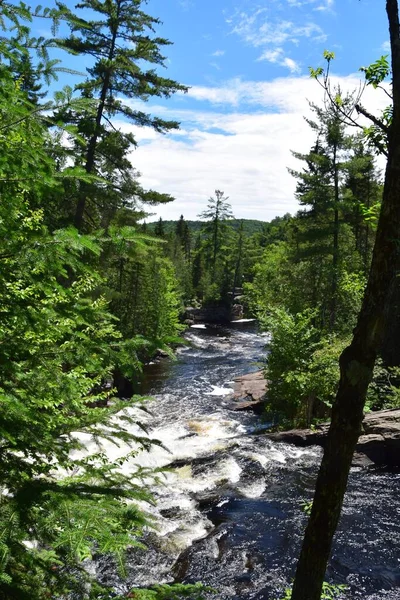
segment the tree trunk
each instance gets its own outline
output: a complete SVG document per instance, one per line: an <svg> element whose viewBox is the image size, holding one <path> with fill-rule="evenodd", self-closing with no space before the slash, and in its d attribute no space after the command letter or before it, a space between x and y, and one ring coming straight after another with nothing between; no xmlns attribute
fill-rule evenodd
<svg viewBox="0 0 400 600"><path fill-rule="evenodd" d="M399 345L400 333L400 278L398 275L394 280L390 291L384 337L380 353L386 367L400 367L400 349Z"/></svg>
<svg viewBox="0 0 400 600"><path fill-rule="evenodd" d="M101 129L101 124L103 117L107 96L110 90L111 77L110 68L108 68L102 86L96 116L94 132L89 141L86 155L85 170L88 174L92 174L94 170L97 145ZM83 225L83 219L88 195L90 187L86 184L82 183L75 212L74 225L80 232ZM109 53L108 54L108 61L111 63L114 59L115 50L118 31L118 24L113 30ZM119 17L120 5L120 0L117 0L117 18Z"/></svg>
<svg viewBox="0 0 400 600"><path fill-rule="evenodd" d="M240 273L240 269L242 264L243 244L243 221L241 221L239 232L238 246L237 251L237 256L235 268L233 281L232 296L232 303L234 300L236 287L241 287L242 282L240 281L238 286L238 277Z"/></svg>
<svg viewBox="0 0 400 600"><path fill-rule="evenodd" d="M331 424L317 481L313 505L298 564L292 594L292 600L320 600L324 577L334 535L340 514L353 454L360 431L367 389L371 378L377 352L381 345L384 330L385 310L391 285L400 265L400 176L400 32L397 0L387 0L386 7L389 23L392 57L393 87L393 120L389 131L388 156L382 205L369 279L358 321L351 344L342 354L340 361L340 384L333 408Z"/></svg>
<svg viewBox="0 0 400 600"><path fill-rule="evenodd" d="M334 175L334 217L333 240L332 272L331 304L330 311L330 329L333 330L336 322L337 304L338 278L339 246L339 177L337 159L337 146L335 142L333 159Z"/></svg>
<svg viewBox="0 0 400 600"><path fill-rule="evenodd" d="M110 75L107 75L103 84L95 121L95 129L93 134L89 141L85 166L85 171L89 174L93 173L95 162L95 156L98 138L100 134L101 123L104 111L106 98L109 88ZM82 183L75 212L74 225L80 232L83 224L83 219L87 200L88 192L90 188L87 184Z"/></svg>

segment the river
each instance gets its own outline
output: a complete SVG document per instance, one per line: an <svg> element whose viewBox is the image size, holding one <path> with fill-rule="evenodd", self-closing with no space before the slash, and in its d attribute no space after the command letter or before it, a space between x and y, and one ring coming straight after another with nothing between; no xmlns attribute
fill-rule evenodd
<svg viewBox="0 0 400 600"><path fill-rule="evenodd" d="M200 326L189 330L185 337L189 345L179 349L176 361L167 360L147 366L141 390L155 397L149 405L150 414L140 412L151 436L164 444L137 456L134 461L142 466L169 467L168 471L151 484L157 507L143 504L142 508L151 512L157 528L146 535L147 551L133 549L128 553L129 572L126 580L119 579L111 559L97 562L97 577L113 586L118 593L127 593L132 587L177 581L190 583L200 581L217 589L217 600L277 600L283 596L282 591L290 583L306 520L301 502L311 500L320 454L319 448L300 449L268 441L262 433L264 427L261 418L251 413L239 413L231 410L229 397L234 377L260 368L268 338L251 323L237 323L228 328ZM400 600L400 584L400 476L399 472L380 469L353 468L339 529L336 536L327 580L349 585L342 598L370 600ZM111 460L116 451L109 448Z"/></svg>

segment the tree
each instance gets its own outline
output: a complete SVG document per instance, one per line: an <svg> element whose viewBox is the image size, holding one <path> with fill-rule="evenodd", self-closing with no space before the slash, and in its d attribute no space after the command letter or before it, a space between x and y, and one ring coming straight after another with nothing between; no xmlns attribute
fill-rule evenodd
<svg viewBox="0 0 400 600"><path fill-rule="evenodd" d="M95 107L94 119L87 114L75 114L71 111L60 116L67 121L77 124L79 133L86 143L79 142L75 151L81 155L85 170L89 174L102 175L108 183L105 199L98 198L96 210L102 212L107 209L105 202L111 203L107 210L115 211L119 206L139 198L151 204L170 201L172 197L151 191L146 192L139 186L126 154L135 143L134 135L116 129L111 120L119 116L136 125L151 127L162 133L178 127L178 122L161 119L132 108L124 100L145 100L155 96L167 98L178 91L187 91L186 87L170 79L160 76L153 67L147 70L142 66L148 64L154 67L164 66L165 59L160 50L171 43L166 39L153 35L160 21L142 11L143 0L84 0L77 5L78 11L89 10L94 16L88 21L78 12L78 18L59 1L58 6L69 21L71 36L58 40L59 46L69 51L83 56L88 55L94 59L94 67L88 68L88 79L77 87L84 97L93 100ZM87 205L91 203L94 211L99 190L83 183L79 192L74 218L74 224L78 230L82 230ZM120 169L120 177L113 178L107 177L107 166L109 162L112 166L113 173ZM113 202L110 196L110 190L117 193Z"/></svg>
<svg viewBox="0 0 400 600"><path fill-rule="evenodd" d="M154 232L157 237L164 237L165 234L163 221L161 217L160 217L155 227Z"/></svg>
<svg viewBox="0 0 400 600"><path fill-rule="evenodd" d="M178 242L181 246L184 253L185 257L189 264L191 259L191 237L189 228L187 223L184 218L182 214L176 225L175 232L176 237Z"/></svg>
<svg viewBox="0 0 400 600"><path fill-rule="evenodd" d="M334 329L337 316L338 294L338 286L340 274L340 259L339 246L340 220L343 202L342 195L342 182L345 172L345 165L348 159L348 152L350 145L350 138L345 133L345 129L340 113L335 105L328 105L324 110L311 103L312 109L317 117L317 121L307 120L311 127L317 134L317 140L311 152L306 156L294 152L295 157L306 161L308 167L302 172L290 171L298 179L297 196L301 204L311 207L306 215L314 226L314 232L318 237L318 242L315 246L315 254L320 257L328 252L331 256L329 307L329 324L332 331ZM351 98L346 97L343 101L344 105L350 104ZM340 95L340 89L335 92ZM331 241L326 243L327 237Z"/></svg>
<svg viewBox="0 0 400 600"><path fill-rule="evenodd" d="M364 407L368 386L371 380L376 357L381 344L385 325L385 310L387 306L391 287L400 269L400 250L398 242L400 234L400 180L398 173L400 166L400 32L399 9L397 0L386 0L386 8L389 24L391 51L393 102L393 117L387 132L388 159L386 168L382 203L369 277L362 306L351 344L343 352L340 358L340 383L332 411L332 417L323 457L317 480L311 515L307 527L293 585L292 600L320 600L323 581L334 535L340 515L353 454L361 428Z"/></svg>
<svg viewBox="0 0 400 600"><path fill-rule="evenodd" d="M244 244L244 230L243 219L240 222L235 251L235 262L233 282L232 291L232 298L234 295L236 287L241 287L242 284L243 274Z"/></svg>
<svg viewBox="0 0 400 600"><path fill-rule="evenodd" d="M205 273L204 256L202 244L201 236L202 235L198 234L195 241L194 250L194 258L192 264L192 282L194 290L200 297L202 292L201 287L201 283L204 277Z"/></svg>
<svg viewBox="0 0 400 600"><path fill-rule="evenodd" d="M207 243L209 250L208 262L211 266L212 272L212 279L215 280L217 258L223 242L224 235L227 231L227 226L225 221L234 218L231 209L231 205L227 202L228 198L224 196L224 192L219 190L215 190L215 198L211 197L209 199L207 209L197 216L208 221L204 227L204 231L207 236Z"/></svg>
<svg viewBox="0 0 400 600"><path fill-rule="evenodd" d="M62 195L65 179L73 180L77 189L83 170L59 168L48 149L57 143L48 130L45 109L28 101L29 88L21 86L13 68L0 60L0 138L2 151L0 157L0 452L0 597L9 600L46 600L50 598L108 598L112 592L93 580L82 564L96 552L113 555L120 571L124 572L124 553L127 547L141 545L138 539L147 521L133 500L151 500L143 480L147 471L138 468L128 476L121 467L139 451L150 447L148 436L131 435L133 423L138 424L126 410L127 404L118 400L110 386L115 367L133 370L141 367L137 357L137 339L123 341L104 294L105 282L100 272L108 255L103 248L113 244L113 259L125 258L123 251L132 241L132 228L109 229L108 236L81 235L72 227L51 231L44 220L48 194ZM156 337L173 337L177 329L178 301L171 264L153 255L154 260L148 267L156 272L151 281L153 286L144 301ZM138 592L137 597L180 598L194 588L177 585ZM121 458L110 463L101 444L105 440L121 446ZM8 42L0 41L1 59L9 53ZM10 13L18 27L18 10ZM152 305L149 300L151 294L158 296Z"/></svg>
<svg viewBox="0 0 400 600"><path fill-rule="evenodd" d="M0 415L1 489L0 523L1 527L0 596L6 598L42 600L49 596L60 597L84 586L88 576L81 568L81 561L95 549L122 557L123 548L135 541L145 521L137 509L127 503L127 497L149 497L138 476L126 478L115 465L104 463L101 452L87 453L83 439L93 439L103 426L103 434L129 444L136 441L122 426L110 420L122 406L117 400L113 407L101 408L108 395L101 385L110 376L114 363L122 359L121 337L116 329L104 298L94 294L100 283L100 276L82 261L82 255L89 252L99 255L100 249L93 239L79 235L72 229L49 233L43 222L43 211L36 206L49 188L58 188L60 184L54 163L47 153L47 131L38 116L37 109L26 102L25 92L19 90L8 70L1 65L0 115L2 151L0 165L0 302L2 316L0 330L0 393L2 410ZM71 456L74 451L86 452L81 458ZM140 446L148 442L135 438Z"/></svg>
<svg viewBox="0 0 400 600"><path fill-rule="evenodd" d="M344 205L345 220L350 223L355 237L356 248L362 258L364 272L367 276L371 259L375 232L374 222L379 211L380 207L382 188L379 179L379 175L376 168L374 156L365 149L365 141L360 139L354 146L354 152L346 166L347 175L345 180L344 199Z"/></svg>

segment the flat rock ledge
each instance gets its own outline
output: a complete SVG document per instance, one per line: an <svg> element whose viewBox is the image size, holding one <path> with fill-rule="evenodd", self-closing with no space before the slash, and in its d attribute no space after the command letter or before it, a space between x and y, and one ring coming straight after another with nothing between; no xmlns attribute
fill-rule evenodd
<svg viewBox="0 0 400 600"><path fill-rule="evenodd" d="M362 429L353 459L353 466L367 466L373 464L400 467L400 408L369 413L363 418ZM314 445L324 446L329 424L324 424L312 429L297 429L281 432L266 434L268 438L277 442L282 442L302 447Z"/></svg>
<svg viewBox="0 0 400 600"><path fill-rule="evenodd" d="M264 377L263 370L236 377L234 380L234 392L232 398L231 396L232 403L230 407L232 410L239 411L247 410L262 411L264 406L267 389L267 382Z"/></svg>

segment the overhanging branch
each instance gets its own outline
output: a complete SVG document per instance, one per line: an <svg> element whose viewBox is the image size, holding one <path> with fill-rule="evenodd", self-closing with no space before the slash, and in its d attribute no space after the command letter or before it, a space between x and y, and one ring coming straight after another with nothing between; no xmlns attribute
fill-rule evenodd
<svg viewBox="0 0 400 600"><path fill-rule="evenodd" d="M389 133L389 127L386 125L379 119L370 113L359 104L356 104L355 106L357 113L361 114L370 120L378 127L387 134Z"/></svg>

